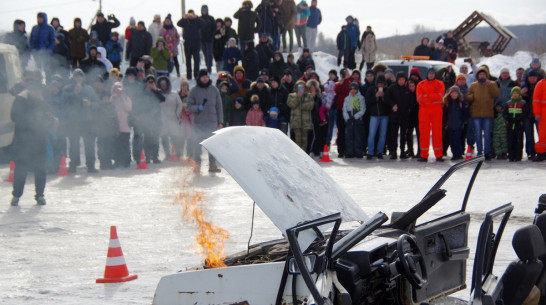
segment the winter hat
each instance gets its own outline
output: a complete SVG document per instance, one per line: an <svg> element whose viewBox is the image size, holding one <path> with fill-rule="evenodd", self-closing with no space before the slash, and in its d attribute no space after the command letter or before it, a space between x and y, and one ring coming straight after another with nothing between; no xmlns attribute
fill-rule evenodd
<svg viewBox="0 0 546 305"><path fill-rule="evenodd" d="M539 58L533 58L531 62L531 66L533 64L538 64L540 67L541 63Z"/></svg>
<svg viewBox="0 0 546 305"><path fill-rule="evenodd" d="M266 37L267 39L268 37L267 33L263 32L265 33L262 33L260 37L262 38Z"/></svg>
<svg viewBox="0 0 546 305"><path fill-rule="evenodd" d="M53 22L56 21L60 24L60 21L58 17L53 17L50 22L50 25L53 25Z"/></svg>
<svg viewBox="0 0 546 305"><path fill-rule="evenodd" d="M145 23L142 21L138 21L138 25L140 26L141 24L144 28L145 27Z"/></svg>
<svg viewBox="0 0 546 305"><path fill-rule="evenodd" d="M232 42L236 44L237 40L234 38L232 37L228 39L228 45L231 45Z"/></svg>
<svg viewBox="0 0 546 305"><path fill-rule="evenodd" d="M375 72L373 70L369 69L365 72L366 77L368 75L370 75L375 76Z"/></svg>
<svg viewBox="0 0 546 305"><path fill-rule="evenodd" d="M136 21L134 17L130 17L130 25L133 25L133 27L136 23Z"/></svg>
<svg viewBox="0 0 546 305"><path fill-rule="evenodd" d="M459 95L460 97L462 94L460 88L457 86L454 86L450 87L447 93L448 95L452 93L453 92L457 92Z"/></svg>
<svg viewBox="0 0 546 305"><path fill-rule="evenodd" d="M256 81L256 83L265 83L265 81L262 77L258 77Z"/></svg>
<svg viewBox="0 0 546 305"><path fill-rule="evenodd" d="M438 40L438 45L444 45L444 40L442 39L441 38L439 42Z"/></svg>
<svg viewBox="0 0 546 305"><path fill-rule="evenodd" d="M73 72L73 77L82 76L80 77L85 77L85 74L83 70L79 69L75 69Z"/></svg>
<svg viewBox="0 0 546 305"><path fill-rule="evenodd" d="M289 69L285 69L283 72L283 77L284 75L288 75L292 76L293 74L291 70Z"/></svg>
<svg viewBox="0 0 546 305"><path fill-rule="evenodd" d="M277 114L278 116L279 112L279 109L276 107L271 107L269 111L270 114Z"/></svg>
<svg viewBox="0 0 546 305"><path fill-rule="evenodd" d="M333 69L329 71L328 74L332 74L336 76L337 76L337 71L334 69Z"/></svg>
<svg viewBox="0 0 546 305"><path fill-rule="evenodd" d="M502 68L500 72L500 74L504 73L507 72L505 73L510 73L508 68L504 67L506 68Z"/></svg>
<svg viewBox="0 0 546 305"><path fill-rule="evenodd" d="M428 69L427 74L428 76L428 73L433 72L436 74L436 72L437 72L435 68L432 67Z"/></svg>
<svg viewBox="0 0 546 305"><path fill-rule="evenodd" d="M538 74L536 70L530 70L528 73L528 77L538 77Z"/></svg>
<svg viewBox="0 0 546 305"><path fill-rule="evenodd" d="M202 13L203 11L207 11L207 14L209 10L207 5L202 5L201 9Z"/></svg>
<svg viewBox="0 0 546 305"><path fill-rule="evenodd" d="M281 83L280 80L279 76L274 76L271 78L271 82L277 82L279 84Z"/></svg>
<svg viewBox="0 0 546 305"><path fill-rule="evenodd" d="M188 14L194 14L195 13L193 9L189 9L188 12Z"/></svg>
<svg viewBox="0 0 546 305"><path fill-rule="evenodd" d="M358 91L359 87L359 86L357 82L353 81L350 85L349 88L352 89L357 89Z"/></svg>
<svg viewBox="0 0 546 305"><path fill-rule="evenodd" d="M263 75L269 76L269 69L267 68L262 68L264 69L260 70L259 74L260 76Z"/></svg>
<svg viewBox="0 0 546 305"><path fill-rule="evenodd" d="M381 83L382 84L386 84L386 79L384 75L379 75L378 77L377 75L376 84L376 85Z"/></svg>
<svg viewBox="0 0 546 305"><path fill-rule="evenodd" d="M400 71L396 74L396 80L400 79L401 78L405 78L403 79L407 80L407 75L404 73L406 72Z"/></svg>
<svg viewBox="0 0 546 305"><path fill-rule="evenodd" d="M346 17L346 21L350 21L348 20L352 21L355 19L350 15Z"/></svg>
<svg viewBox="0 0 546 305"><path fill-rule="evenodd" d="M112 74L112 73L116 75L118 78L120 75L119 69L115 68L113 68L110 70L110 74Z"/></svg>
<svg viewBox="0 0 546 305"><path fill-rule="evenodd" d="M228 87L229 90L229 83L225 81L223 81L219 84L218 89L220 89L224 86Z"/></svg>
<svg viewBox="0 0 546 305"><path fill-rule="evenodd" d="M155 76L153 75L147 75L145 81L146 79L146 83L147 82L151 80L155 82Z"/></svg>
<svg viewBox="0 0 546 305"><path fill-rule="evenodd" d="M518 92L521 97L521 88L518 86L514 86L511 91L511 95L512 95L516 92Z"/></svg>
<svg viewBox="0 0 546 305"><path fill-rule="evenodd" d="M99 17L103 17L104 19L104 14L102 12L98 12L96 16Z"/></svg>
<svg viewBox="0 0 546 305"><path fill-rule="evenodd" d="M420 70L417 68L415 67L411 69L410 72L410 76L412 75L416 75L420 77L421 79Z"/></svg>
<svg viewBox="0 0 546 305"><path fill-rule="evenodd" d="M456 82L460 80L461 79L462 79L466 82L467 80L465 76L466 75L460 74L456 77Z"/></svg>
<svg viewBox="0 0 546 305"><path fill-rule="evenodd" d="M259 104L260 100L259 96L255 94L251 96L250 100L252 105L257 104Z"/></svg>
<svg viewBox="0 0 546 305"><path fill-rule="evenodd" d="M201 69L200 71L199 69L198 78L201 78L203 76L208 76L208 71L205 69Z"/></svg>
<svg viewBox="0 0 546 305"><path fill-rule="evenodd" d="M64 34L60 33L57 33L55 36L57 40L58 40L62 43L64 43L65 38Z"/></svg>
<svg viewBox="0 0 546 305"><path fill-rule="evenodd" d="M170 13L166 16L165 20L166 19L168 19L172 21L172 17Z"/></svg>
<svg viewBox="0 0 546 305"><path fill-rule="evenodd" d="M225 17L224 19L224 23L227 23L228 21L232 23L233 23L231 18L229 17Z"/></svg>
<svg viewBox="0 0 546 305"><path fill-rule="evenodd" d="M152 20L161 19L160 15L158 14L154 14L153 18L154 19Z"/></svg>
<svg viewBox="0 0 546 305"><path fill-rule="evenodd" d="M237 97L234 102L235 103L243 104L244 102L243 98L241 97Z"/></svg>
<svg viewBox="0 0 546 305"><path fill-rule="evenodd" d="M128 67L125 71L125 76L127 77L131 75L134 75L132 76L137 77L137 69L134 67Z"/></svg>
<svg viewBox="0 0 546 305"><path fill-rule="evenodd" d="M392 69L389 68L384 71L385 74L390 73L392 73L394 76L394 73Z"/></svg>
<svg viewBox="0 0 546 305"><path fill-rule="evenodd" d="M309 48L304 48L302 53L310 53L310 52Z"/></svg>

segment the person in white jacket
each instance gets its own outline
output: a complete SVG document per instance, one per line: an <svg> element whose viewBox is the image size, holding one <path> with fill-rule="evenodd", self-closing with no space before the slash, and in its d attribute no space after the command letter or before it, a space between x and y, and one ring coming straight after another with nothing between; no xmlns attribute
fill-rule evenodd
<svg viewBox="0 0 546 305"><path fill-rule="evenodd" d="M148 32L151 34L152 38L152 44L156 45L155 44L157 40L160 36L161 28L162 30L162 25L161 18L159 14L156 14L155 13L153 22L150 25L148 29Z"/></svg>
<svg viewBox="0 0 546 305"><path fill-rule="evenodd" d="M158 77L158 86L165 98L165 102L160 104L162 125L160 136L161 136L161 142L166 156L166 160L168 160L173 148L177 158L182 153L180 116L182 109L182 102L177 92L172 90L172 86L170 80L167 76Z"/></svg>

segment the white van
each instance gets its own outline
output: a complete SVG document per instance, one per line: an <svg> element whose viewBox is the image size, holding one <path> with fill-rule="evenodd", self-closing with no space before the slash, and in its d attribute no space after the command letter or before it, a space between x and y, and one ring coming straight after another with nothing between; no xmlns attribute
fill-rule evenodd
<svg viewBox="0 0 546 305"><path fill-rule="evenodd" d="M22 80L23 76L23 70L21 66L19 55L17 49L11 45L0 43L0 148L10 145L12 143L14 130L14 123L10 120L11 108L15 97L10 94L10 89L16 84Z"/></svg>

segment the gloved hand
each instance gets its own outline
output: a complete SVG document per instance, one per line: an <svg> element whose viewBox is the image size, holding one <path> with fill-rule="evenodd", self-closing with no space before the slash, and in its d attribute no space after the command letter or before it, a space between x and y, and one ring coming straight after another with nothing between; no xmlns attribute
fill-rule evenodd
<svg viewBox="0 0 546 305"><path fill-rule="evenodd" d="M203 111L204 109L204 105L199 105L198 108L199 111Z"/></svg>

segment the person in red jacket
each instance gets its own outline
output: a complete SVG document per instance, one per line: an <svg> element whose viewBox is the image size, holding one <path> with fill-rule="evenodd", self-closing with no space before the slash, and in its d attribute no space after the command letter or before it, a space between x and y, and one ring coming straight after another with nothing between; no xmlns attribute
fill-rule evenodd
<svg viewBox="0 0 546 305"><path fill-rule="evenodd" d="M443 158L442 128L443 110L442 106L445 89L443 82L436 79L436 70L432 68L428 70L426 79L418 84L416 93L419 106L419 114L418 114L420 138L420 157L417 161L426 162L428 157L430 143L429 136L432 130L432 138L433 150L437 161L442 162Z"/></svg>
<svg viewBox="0 0 546 305"><path fill-rule="evenodd" d="M350 86L352 79L347 68L340 69L340 77L339 81L335 85L334 90L336 95L336 99L335 106L336 104L337 114L336 123L338 130L337 140L338 150L338 158L343 158L345 155L345 129L346 125L343 116L343 110L344 100L349 94L350 90Z"/></svg>
<svg viewBox="0 0 546 305"><path fill-rule="evenodd" d="M537 83L534 90L532 108L535 116L535 120L538 125L538 132L539 140L535 144L536 157L532 160L538 162L546 160L546 78Z"/></svg>

